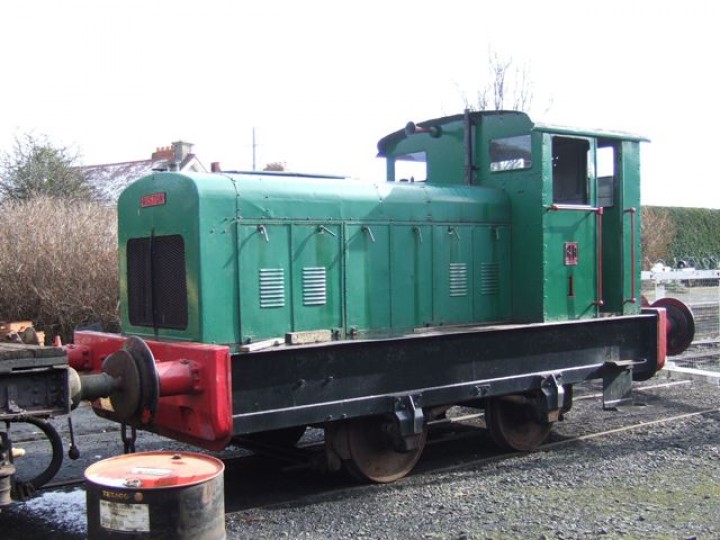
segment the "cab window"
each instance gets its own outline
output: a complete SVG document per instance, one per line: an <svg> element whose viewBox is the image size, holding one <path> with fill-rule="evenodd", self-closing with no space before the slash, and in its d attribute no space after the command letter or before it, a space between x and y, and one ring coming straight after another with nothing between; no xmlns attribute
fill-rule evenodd
<svg viewBox="0 0 720 540"><path fill-rule="evenodd" d="M616 180L616 173L615 168L616 160L615 158L616 150L615 146L611 144L605 145L599 144L596 153L596 173L598 186L597 205L603 207L612 207L614 204L614 188Z"/></svg>
<svg viewBox="0 0 720 540"><path fill-rule="evenodd" d="M523 169L529 169L532 165L531 138L529 134L525 135L492 139L489 146L490 162L490 172L496 172Z"/></svg>
<svg viewBox="0 0 720 540"><path fill-rule="evenodd" d="M552 142L552 170L553 192L553 202L557 204L588 205L589 201L588 194L588 161L589 141L582 139L576 139L564 137L553 137Z"/></svg>
<svg viewBox="0 0 720 540"><path fill-rule="evenodd" d="M395 168L395 176L394 180L397 182L425 182L427 179L427 161L426 152L414 152L395 156L394 170Z"/></svg>

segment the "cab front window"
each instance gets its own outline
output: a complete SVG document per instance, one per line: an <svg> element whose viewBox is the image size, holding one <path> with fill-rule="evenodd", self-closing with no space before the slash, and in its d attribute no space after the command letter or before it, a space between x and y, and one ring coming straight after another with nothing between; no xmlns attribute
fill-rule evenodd
<svg viewBox="0 0 720 540"><path fill-rule="evenodd" d="M427 179L427 161L426 152L415 152L399 155L395 159L394 167L395 171L394 181L398 182L425 182Z"/></svg>
<svg viewBox="0 0 720 540"><path fill-rule="evenodd" d="M524 169L529 169L532 165L531 139L530 135L517 136L494 139L490 141L489 153L490 155L490 172L496 172Z"/></svg>

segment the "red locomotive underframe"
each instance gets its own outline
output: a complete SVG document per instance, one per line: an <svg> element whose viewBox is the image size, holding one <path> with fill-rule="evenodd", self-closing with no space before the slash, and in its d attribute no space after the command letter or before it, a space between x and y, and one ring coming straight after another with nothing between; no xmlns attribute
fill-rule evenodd
<svg viewBox="0 0 720 540"><path fill-rule="evenodd" d="M148 340L146 342L154 357L159 380L159 397L154 417L150 423L141 427L164 436L211 450L219 450L225 448L232 436L232 388L229 347L222 346L182 342L163 342ZM126 338L120 335L86 331L79 331L74 334L75 344L66 348L70 365L79 371L102 372L102 362L112 353L122 348ZM92 402L92 406L98 415L122 422L115 414L108 399L99 399Z"/></svg>

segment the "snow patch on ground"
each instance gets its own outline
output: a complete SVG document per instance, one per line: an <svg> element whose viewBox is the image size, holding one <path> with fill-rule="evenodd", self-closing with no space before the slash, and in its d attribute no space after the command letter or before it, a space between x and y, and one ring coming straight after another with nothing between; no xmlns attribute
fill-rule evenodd
<svg viewBox="0 0 720 540"><path fill-rule="evenodd" d="M53 525L58 528L69 532L82 533L86 532L87 527L86 520L86 493L82 488L67 492L49 492L23 503L24 510L35 517Z"/></svg>

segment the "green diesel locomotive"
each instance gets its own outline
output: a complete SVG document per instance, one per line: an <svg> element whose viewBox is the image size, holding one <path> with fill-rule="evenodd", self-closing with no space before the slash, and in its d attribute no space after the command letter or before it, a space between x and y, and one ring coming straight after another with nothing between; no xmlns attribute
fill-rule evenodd
<svg viewBox="0 0 720 540"><path fill-rule="evenodd" d="M489 432L500 446L520 450L536 448L571 405L573 384L602 378L606 407L628 401L631 380L649 378L664 364L665 356L686 349L693 335L692 313L675 300L647 308L640 302L640 138L622 133L578 130L535 124L522 112L466 112L413 125L380 139L379 155L387 160L387 180L381 183L288 173L226 172L207 174L155 173L126 188L118 203L122 335L78 331L70 356L73 366L105 374L108 397L93 401L97 414L210 449L259 438L291 443L307 425L325 428L329 467L345 466L362 479L387 483L408 473L422 453L428 422L456 404L483 408Z"/></svg>

